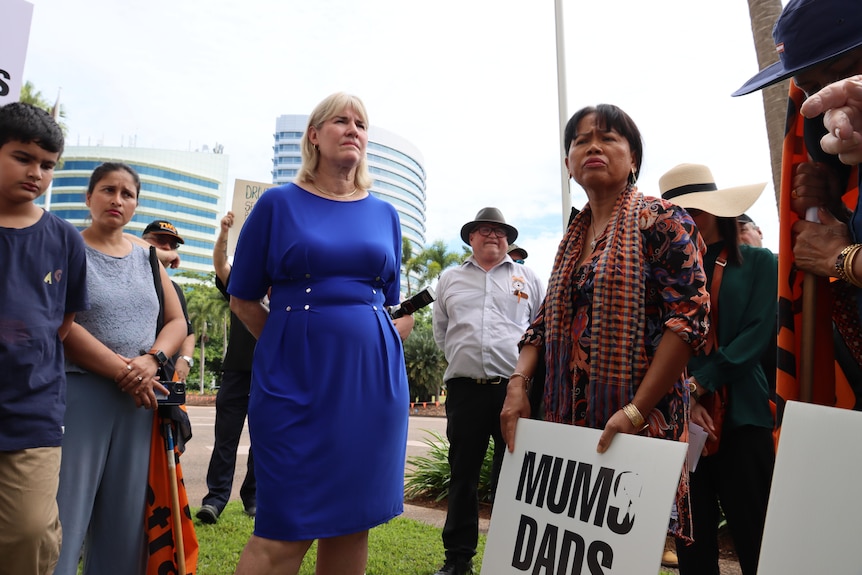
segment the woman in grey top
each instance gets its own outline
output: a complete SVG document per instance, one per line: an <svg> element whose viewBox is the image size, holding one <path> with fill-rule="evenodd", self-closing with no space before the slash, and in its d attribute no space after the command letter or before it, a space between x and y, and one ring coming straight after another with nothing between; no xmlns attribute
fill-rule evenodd
<svg viewBox="0 0 862 575"><path fill-rule="evenodd" d="M133 168L121 163L104 163L92 173L85 201L91 212L91 225L82 232L86 247L90 311L79 315L64 343L67 361L67 400L58 501L64 541L55 575L76 575L82 545L84 549L84 575L116 574L143 575L146 571L144 517L153 411L157 404L155 391L166 391L154 378L159 364L176 352L186 334L186 325L176 293L165 270L161 268L165 312L163 329L156 335L159 305L147 251L123 237L123 230L137 207L141 181Z"/></svg>

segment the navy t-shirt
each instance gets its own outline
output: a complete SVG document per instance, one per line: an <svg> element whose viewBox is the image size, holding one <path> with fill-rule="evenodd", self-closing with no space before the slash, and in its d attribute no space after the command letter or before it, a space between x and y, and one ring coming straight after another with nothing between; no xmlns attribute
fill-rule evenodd
<svg viewBox="0 0 862 575"><path fill-rule="evenodd" d="M24 229L0 228L0 261L4 270L0 279L0 451L12 451L30 448L60 446L65 404L66 385L63 348L57 332L65 314L88 309L85 248L81 235L72 225L46 211L37 223Z"/></svg>

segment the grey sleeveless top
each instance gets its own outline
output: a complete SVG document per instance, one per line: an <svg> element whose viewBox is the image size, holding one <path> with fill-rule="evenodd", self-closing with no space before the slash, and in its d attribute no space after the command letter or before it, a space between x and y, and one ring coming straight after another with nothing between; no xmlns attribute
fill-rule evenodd
<svg viewBox="0 0 862 575"><path fill-rule="evenodd" d="M155 336L159 305L150 264L148 251L142 247L135 245L131 253L123 257L113 257L86 246L87 268L87 285L91 308L76 314L75 321L110 349L126 357L134 357L151 349ZM84 370L67 362L67 371L80 372Z"/></svg>

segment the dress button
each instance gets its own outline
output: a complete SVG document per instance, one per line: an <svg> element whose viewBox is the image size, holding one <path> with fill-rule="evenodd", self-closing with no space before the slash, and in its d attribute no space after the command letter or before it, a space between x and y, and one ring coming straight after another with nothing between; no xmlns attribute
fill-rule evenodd
<svg viewBox="0 0 862 575"><path fill-rule="evenodd" d="M286 311L289 311L287 312L291 311L291 306L287 306L286 309Z"/></svg>
<svg viewBox="0 0 862 575"><path fill-rule="evenodd" d="M308 310L310 307L310 305L306 304L304 307L305 310Z"/></svg>
<svg viewBox="0 0 862 575"><path fill-rule="evenodd" d="M380 281L381 279L378 275L375 279L375 281Z"/></svg>
<svg viewBox="0 0 862 575"><path fill-rule="evenodd" d="M372 291L373 294L376 294L377 292L376 288L375 290L374 288Z"/></svg>
<svg viewBox="0 0 862 575"><path fill-rule="evenodd" d="M307 279L311 277L311 274L306 273L305 276L306 280Z"/></svg>
<svg viewBox="0 0 862 575"><path fill-rule="evenodd" d="M305 293L310 293L312 291L310 287L305 290L307 292Z"/></svg>
<svg viewBox="0 0 862 575"><path fill-rule="evenodd" d="M376 309L378 309L376 305L374 307L373 305L373 310L376 311L378 310Z"/></svg>

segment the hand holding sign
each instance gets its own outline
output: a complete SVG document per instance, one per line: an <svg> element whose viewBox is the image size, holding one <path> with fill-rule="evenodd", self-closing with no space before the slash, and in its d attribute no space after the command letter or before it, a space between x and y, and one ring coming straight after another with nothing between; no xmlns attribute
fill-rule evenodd
<svg viewBox="0 0 862 575"><path fill-rule="evenodd" d="M257 201L264 192L269 189L276 186L278 184L257 182L237 179L235 183L234 193L232 205L232 209L234 220L234 224L231 228L228 237L228 254L233 254L235 250L239 234L247 218Z"/></svg>

